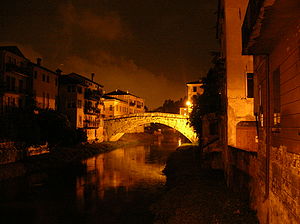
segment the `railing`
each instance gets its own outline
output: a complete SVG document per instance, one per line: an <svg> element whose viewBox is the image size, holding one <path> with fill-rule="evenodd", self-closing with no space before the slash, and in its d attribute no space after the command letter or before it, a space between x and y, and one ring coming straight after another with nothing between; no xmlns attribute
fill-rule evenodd
<svg viewBox="0 0 300 224"><path fill-rule="evenodd" d="M104 119L107 120L113 120L118 119L127 118L140 117L138 118L147 117L158 117L171 118L182 119L186 119L186 120L190 117L187 115L174 114L166 113L155 112L153 113L138 113L132 114L120 115L109 118Z"/></svg>
<svg viewBox="0 0 300 224"><path fill-rule="evenodd" d="M89 114L99 115L100 113L100 109L95 107L93 107L85 106L84 109L84 113Z"/></svg>
<svg viewBox="0 0 300 224"><path fill-rule="evenodd" d="M94 121L88 120L84 120L83 123L84 128L95 129L96 129L100 127L100 121Z"/></svg>
<svg viewBox="0 0 300 224"><path fill-rule="evenodd" d="M101 97L103 94L102 90L95 90L87 89L84 94L85 99L88 99L95 100L99 101Z"/></svg>
<svg viewBox="0 0 300 224"><path fill-rule="evenodd" d="M6 72L16 72L20 74L27 75L31 75L32 73L30 69L24 66L19 66L15 64L9 63L8 62L5 66Z"/></svg>

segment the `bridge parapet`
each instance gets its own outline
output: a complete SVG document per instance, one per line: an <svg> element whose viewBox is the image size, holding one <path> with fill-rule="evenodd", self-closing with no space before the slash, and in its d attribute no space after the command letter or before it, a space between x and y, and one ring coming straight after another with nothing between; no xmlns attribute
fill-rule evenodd
<svg viewBox="0 0 300 224"><path fill-rule="evenodd" d="M119 139L123 134L136 127L141 125L153 123L158 123L163 124L172 128L178 131L188 138L192 142L197 142L197 137L193 129L189 124L188 120L188 116L176 114L164 113L155 112L153 113L145 113L131 114L118 116L111 118L105 119L104 127L105 127L107 138L111 141L115 141Z"/></svg>

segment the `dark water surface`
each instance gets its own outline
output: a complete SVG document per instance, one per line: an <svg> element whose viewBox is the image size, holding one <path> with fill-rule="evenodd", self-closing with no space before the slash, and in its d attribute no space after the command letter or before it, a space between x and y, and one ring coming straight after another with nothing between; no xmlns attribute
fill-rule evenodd
<svg viewBox="0 0 300 224"><path fill-rule="evenodd" d="M152 216L148 209L149 205L153 202L160 196L162 188L165 182L165 177L162 173L167 157L177 148L178 144L150 144L131 147L121 148L108 153L98 155L89 159L82 161L82 166L75 167L49 173L39 173L25 177L10 181L0 182L0 224L5 223L109 223L152 223Z"/></svg>

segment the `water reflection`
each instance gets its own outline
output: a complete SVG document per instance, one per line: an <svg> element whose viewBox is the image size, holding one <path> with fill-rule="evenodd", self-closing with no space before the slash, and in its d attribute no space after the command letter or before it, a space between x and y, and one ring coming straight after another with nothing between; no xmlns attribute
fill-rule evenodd
<svg viewBox="0 0 300 224"><path fill-rule="evenodd" d="M108 192L110 197L113 190L117 194L121 191L126 194L129 190L147 188L157 184L161 184L165 182L165 176L162 175L162 171L168 154L176 148L174 145L165 145L162 150L160 146L154 145L149 146L138 146L127 148L121 148L106 154L102 154L84 161L82 162L86 167L86 173L84 176L78 177L76 183L77 201L80 206L84 206L84 203L88 200L97 198L103 200Z"/></svg>
<svg viewBox="0 0 300 224"><path fill-rule="evenodd" d="M0 222L15 223L23 222L28 223L42 223L46 224L59 223L90 223L144 223L142 224L151 223L152 217L148 208L165 182L165 178L161 172L165 165L166 160L170 153L175 150L177 146L177 142L172 144L146 145L122 148L82 161L83 167L70 167L65 169L47 173L38 173L16 180L0 183Z"/></svg>

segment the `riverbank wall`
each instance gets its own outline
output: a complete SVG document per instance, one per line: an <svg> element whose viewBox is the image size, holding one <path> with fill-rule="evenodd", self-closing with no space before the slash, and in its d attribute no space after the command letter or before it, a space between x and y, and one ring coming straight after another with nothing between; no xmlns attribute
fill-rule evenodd
<svg viewBox="0 0 300 224"><path fill-rule="evenodd" d="M49 171L57 169L62 169L68 166L78 166L81 162L83 160L98 154L108 152L121 147L140 144L142 142L148 141L152 139L151 137L141 133L137 137L133 138L126 139L115 142L87 143L74 146L70 147L58 147L51 149L49 153L41 154L32 156L28 156L27 151L10 148L4 149L5 153L0 155L4 162L0 166L0 181L2 181L18 177L37 172L45 171Z"/></svg>

